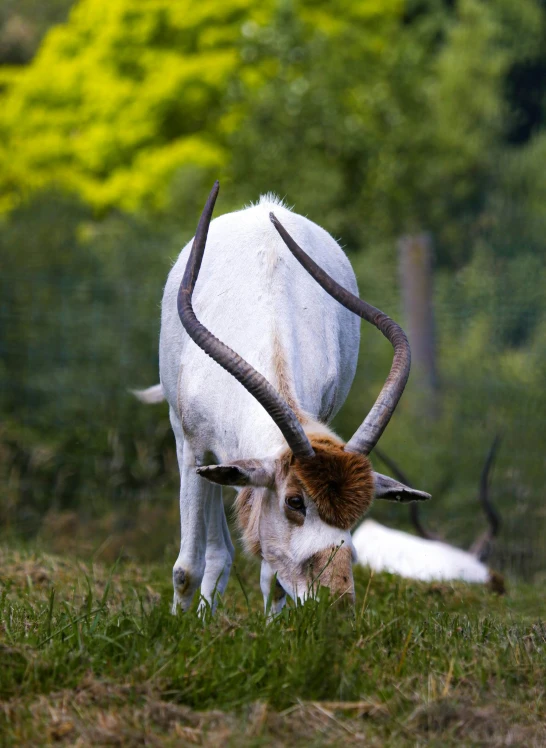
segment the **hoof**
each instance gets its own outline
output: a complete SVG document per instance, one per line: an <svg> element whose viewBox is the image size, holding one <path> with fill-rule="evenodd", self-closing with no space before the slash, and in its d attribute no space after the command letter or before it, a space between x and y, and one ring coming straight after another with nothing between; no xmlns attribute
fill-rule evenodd
<svg viewBox="0 0 546 748"><path fill-rule="evenodd" d="M186 571L182 569L173 569L173 585L176 593L181 596L187 591L190 585L190 578Z"/></svg>
<svg viewBox="0 0 546 748"><path fill-rule="evenodd" d="M174 594L172 611L175 615L178 610L187 611L191 605L194 594L200 585L200 580L198 575L191 574L183 568L175 567L173 570L173 582Z"/></svg>

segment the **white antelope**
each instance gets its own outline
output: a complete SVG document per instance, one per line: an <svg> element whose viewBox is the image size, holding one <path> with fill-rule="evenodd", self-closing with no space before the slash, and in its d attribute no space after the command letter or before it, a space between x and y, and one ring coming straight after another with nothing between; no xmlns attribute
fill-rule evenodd
<svg viewBox="0 0 546 748"><path fill-rule="evenodd" d="M386 571L407 578L423 581L449 581L460 580L473 583L489 584L495 592L504 592L504 582L502 576L488 567L485 563L491 554L492 546L500 527L500 518L489 498L488 482L489 474L500 440L496 436L486 457L480 478L479 500L488 521L488 529L479 535L468 551L456 547L443 541L426 530L421 522L418 504L411 505L411 519L420 537L386 527L370 519L365 519L353 534L353 542L357 551L358 563L369 567L378 572ZM398 479L409 484L405 475L393 460L376 449L377 454Z"/></svg>
<svg viewBox="0 0 546 748"><path fill-rule="evenodd" d="M287 594L303 600L317 581L328 587L334 595L354 599L352 563L357 558L349 530L377 497L397 501L425 500L430 496L373 471L368 456L384 430L400 398L409 375L410 349L403 330L383 313L358 298L355 275L345 254L327 232L302 216L294 214L273 196L262 197L258 205L211 220L219 186L216 182L203 211L192 246L185 246L169 275L163 295L160 343L160 385L140 393L141 399L156 402L164 395L168 401L180 472L181 546L173 571L174 609L187 609L197 588L212 607L226 586L234 553L221 500L221 485L239 488L235 506L245 548L261 558L261 586L266 603L272 591L272 613L281 610ZM355 373L359 344L359 316L375 325L395 347L392 368L372 410L346 445L327 425L346 399Z"/></svg>

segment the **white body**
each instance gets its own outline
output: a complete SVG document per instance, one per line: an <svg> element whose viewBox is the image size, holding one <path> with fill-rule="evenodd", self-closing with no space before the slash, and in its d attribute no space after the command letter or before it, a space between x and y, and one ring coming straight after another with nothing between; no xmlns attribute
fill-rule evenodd
<svg viewBox="0 0 546 748"><path fill-rule="evenodd" d="M354 532L353 541L358 557L358 563L379 572L388 572L407 578L423 581L439 581L460 580L476 583L487 583L490 578L490 572L487 566L478 560L474 555L440 541L424 539L401 531L388 528L368 518Z"/></svg>
<svg viewBox="0 0 546 748"><path fill-rule="evenodd" d="M345 288L357 294L357 284L351 265L338 244L321 227L289 211L273 198L265 197L255 206L217 218L211 223L202 266L192 299L197 318L224 343L231 347L277 387L279 352L298 406L313 420L328 422L344 403L355 373L359 344L359 319L329 296L296 261L269 220L269 211L273 211L293 237L320 266ZM200 584L203 597L212 602L215 591L222 592L227 582L233 553L221 500L221 489L195 474L196 466L229 462L242 459L274 457L287 446L282 434L259 403L230 375L200 349L185 333L177 312L177 295L191 245L187 245L170 272L163 296L160 344L160 380L169 404L181 475L181 550L173 571L176 605L186 608ZM316 548L294 549L294 553L308 554L336 542L351 545L350 532L328 528L327 537L315 536ZM272 574L262 568L262 588L268 592Z"/></svg>

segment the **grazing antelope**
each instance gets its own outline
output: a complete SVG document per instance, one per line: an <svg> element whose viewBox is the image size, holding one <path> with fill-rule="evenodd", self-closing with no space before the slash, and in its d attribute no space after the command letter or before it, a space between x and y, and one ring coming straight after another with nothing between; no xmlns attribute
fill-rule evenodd
<svg viewBox="0 0 546 748"><path fill-rule="evenodd" d="M386 427L405 388L410 368L410 348L403 330L388 316L358 298L355 275L343 251L327 232L307 219L291 212L275 196L263 196L257 205L210 220L220 185L215 184L204 208L193 243L184 248L169 275L163 295L160 343L160 384L140 393L141 400L156 402L164 396L168 401L180 472L181 547L173 570L174 608L187 609L197 588L212 607L226 586L234 552L222 504L221 486L235 486L239 491L235 506L245 548L261 558L261 588L267 602L274 583L272 613L281 610L287 595L303 600L316 581L330 588L333 595L354 599L352 563L357 558L349 530L369 507L374 497L402 502L429 499L429 495L373 471L368 456ZM347 445L327 425L346 399L355 373L359 345L359 316L376 326L395 348L392 369L373 407Z"/></svg>
<svg viewBox="0 0 546 748"><path fill-rule="evenodd" d="M489 499L489 475L500 440L496 436L486 456L480 479L479 500L488 521L488 529L480 535L467 551L443 542L425 529L421 521L418 504L410 505L410 515L419 537L383 526L367 518L353 533L353 542L357 551L358 563L369 566L375 571L385 571L409 578L424 581L437 581L460 580L477 583L489 583L496 592L504 592L504 584L501 576L485 564L490 555L493 542L500 528L500 517ZM410 485L405 475L395 462L377 449L377 455L398 479Z"/></svg>

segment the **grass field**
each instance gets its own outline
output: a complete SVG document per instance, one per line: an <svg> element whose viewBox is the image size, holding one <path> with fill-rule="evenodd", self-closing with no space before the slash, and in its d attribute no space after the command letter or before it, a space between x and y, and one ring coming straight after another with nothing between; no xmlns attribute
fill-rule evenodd
<svg viewBox="0 0 546 748"><path fill-rule="evenodd" d="M450 745L546 746L546 586L511 586L503 598L481 588L447 584L423 585L356 570L357 606L354 618L336 609L325 596L298 607L291 606L274 622L266 625L258 585L258 566L239 557L224 601L214 618L203 621L194 613L172 617L170 571L168 564L137 565L125 562L110 567L65 556L53 556L7 544L0 548L0 731L2 745L208 745L227 746L364 744L381 746Z"/></svg>

